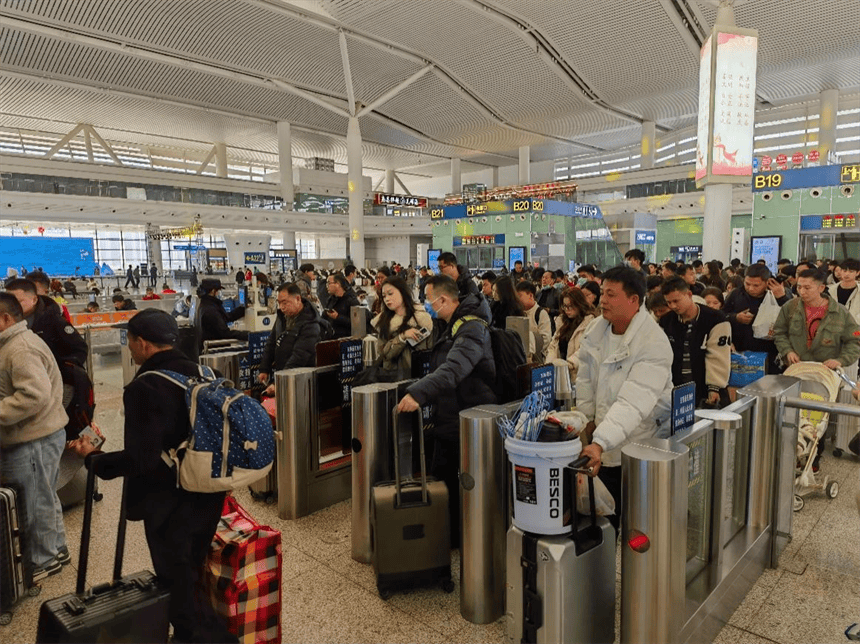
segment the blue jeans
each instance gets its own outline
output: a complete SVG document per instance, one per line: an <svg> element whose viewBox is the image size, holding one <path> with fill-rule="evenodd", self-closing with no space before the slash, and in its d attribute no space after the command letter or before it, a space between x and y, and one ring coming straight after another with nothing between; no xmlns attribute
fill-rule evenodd
<svg viewBox="0 0 860 644"><path fill-rule="evenodd" d="M61 504L56 492L60 459L66 444L66 429L59 430L40 439L3 448L0 457L3 481L16 485L22 496L21 500L24 517L24 534L29 544L30 559L34 568L43 567L51 561L66 544Z"/></svg>

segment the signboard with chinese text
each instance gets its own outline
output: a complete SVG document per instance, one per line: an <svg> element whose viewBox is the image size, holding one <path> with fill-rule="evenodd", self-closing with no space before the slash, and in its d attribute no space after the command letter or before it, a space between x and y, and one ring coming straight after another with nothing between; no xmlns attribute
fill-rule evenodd
<svg viewBox="0 0 860 644"><path fill-rule="evenodd" d="M672 391L671 418L671 434L673 435L691 428L695 422L695 382L690 382L674 387Z"/></svg>
<svg viewBox="0 0 860 644"><path fill-rule="evenodd" d="M702 48L700 58L700 85L697 153L695 178L699 187L709 183L743 183L752 175L753 159L753 138L758 35L755 30L735 29L728 31L721 27L716 27Z"/></svg>
<svg viewBox="0 0 860 644"><path fill-rule="evenodd" d="M420 208L426 208L428 204L427 198L411 196L412 195L399 195L379 193L374 193L374 205L382 205L405 206Z"/></svg>

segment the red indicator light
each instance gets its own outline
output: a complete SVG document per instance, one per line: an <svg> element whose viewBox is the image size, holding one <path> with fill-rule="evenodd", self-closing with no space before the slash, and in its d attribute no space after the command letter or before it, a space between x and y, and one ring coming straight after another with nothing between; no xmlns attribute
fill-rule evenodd
<svg viewBox="0 0 860 644"><path fill-rule="evenodd" d="M647 551L650 546L650 541L648 537L640 532L636 531L633 531L628 541L628 545L635 551L641 553Z"/></svg>

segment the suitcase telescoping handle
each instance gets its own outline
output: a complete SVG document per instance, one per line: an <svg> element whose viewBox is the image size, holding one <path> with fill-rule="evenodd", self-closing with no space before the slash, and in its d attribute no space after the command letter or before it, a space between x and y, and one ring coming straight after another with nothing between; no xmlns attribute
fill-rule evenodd
<svg viewBox="0 0 860 644"><path fill-rule="evenodd" d="M394 446L395 480L396 502L396 506L400 508L401 502L401 484L399 450L399 422L400 414L395 406L392 411L392 434ZM420 407L417 411L419 427L419 444L422 498L422 503L426 505L428 500L428 493L426 475L423 418L423 413Z"/></svg>
<svg viewBox="0 0 860 644"><path fill-rule="evenodd" d="M81 596L86 590L86 581L91 535L91 530L95 485L95 476L96 461L102 455L93 455L88 469L85 498L85 504L76 588L76 593ZM127 480L124 479L121 499L120 516L117 534L117 543L114 562L113 579L111 584L121 580L126 528Z"/></svg>

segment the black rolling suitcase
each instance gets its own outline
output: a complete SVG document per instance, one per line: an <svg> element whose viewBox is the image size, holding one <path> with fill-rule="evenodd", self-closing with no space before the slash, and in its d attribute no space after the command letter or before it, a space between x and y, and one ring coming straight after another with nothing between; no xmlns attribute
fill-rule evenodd
<svg viewBox="0 0 860 644"><path fill-rule="evenodd" d="M401 460L400 449L399 414L394 408L392 428L395 466L395 480L377 484L371 490L371 529L372 563L377 579L377 587L381 597L386 600L393 591L438 584L448 593L455 589L451 579L450 524L448 492L446 484L426 476L422 414L418 411L421 482L414 481L411 476L411 452ZM401 482L401 471L407 467L407 480Z"/></svg>
<svg viewBox="0 0 860 644"><path fill-rule="evenodd" d="M169 591L159 585L154 574L148 571L122 576L122 570L126 524L126 494L124 485L122 498L113 576L113 581L85 590L90 540L95 475L91 469L88 474L80 555L76 591L43 603L40 610L36 643L148 642L168 642L168 621Z"/></svg>
<svg viewBox="0 0 860 644"><path fill-rule="evenodd" d="M25 554L24 521L19 496L13 487L0 487L0 611L0 625L6 625L11 622L13 605L24 595L37 596L41 588L32 584L32 571Z"/></svg>

